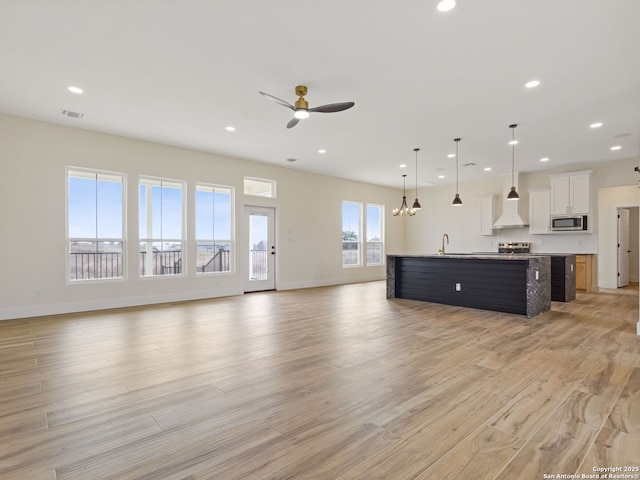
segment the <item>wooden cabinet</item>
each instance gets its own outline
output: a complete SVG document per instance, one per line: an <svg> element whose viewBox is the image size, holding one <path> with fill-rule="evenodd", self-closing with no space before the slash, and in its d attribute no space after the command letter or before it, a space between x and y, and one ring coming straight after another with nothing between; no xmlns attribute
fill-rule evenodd
<svg viewBox="0 0 640 480"><path fill-rule="evenodd" d="M479 212L480 234L483 235L494 235L493 225L495 221L495 213L496 209L495 194L487 194L479 197Z"/></svg>
<svg viewBox="0 0 640 480"><path fill-rule="evenodd" d="M550 233L550 188L540 188L538 189L533 189L528 191L529 195L529 234L546 234Z"/></svg>
<svg viewBox="0 0 640 480"><path fill-rule="evenodd" d="M575 214L588 214L590 210L590 179L592 171L588 171L574 172L570 173L550 176L550 215Z"/></svg>
<svg viewBox="0 0 640 480"><path fill-rule="evenodd" d="M576 290L584 290L587 292L591 292L592 288L592 255L586 255L578 254L576 257Z"/></svg>

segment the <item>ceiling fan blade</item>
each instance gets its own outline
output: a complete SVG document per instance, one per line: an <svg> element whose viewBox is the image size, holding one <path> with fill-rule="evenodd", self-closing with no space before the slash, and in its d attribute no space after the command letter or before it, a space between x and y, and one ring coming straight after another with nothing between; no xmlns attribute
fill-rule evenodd
<svg viewBox="0 0 640 480"><path fill-rule="evenodd" d="M342 102L340 103L336 103L324 105L317 107L309 109L310 112L331 113L335 112L339 112L351 108L356 104L353 102Z"/></svg>
<svg viewBox="0 0 640 480"><path fill-rule="evenodd" d="M294 106L283 100L267 93L260 91L259 92L260 94L269 99L275 102L292 110L294 110Z"/></svg>
<svg viewBox="0 0 640 480"><path fill-rule="evenodd" d="M294 118L291 119L287 125L287 127L288 129L293 127L299 123L300 119L294 117Z"/></svg>

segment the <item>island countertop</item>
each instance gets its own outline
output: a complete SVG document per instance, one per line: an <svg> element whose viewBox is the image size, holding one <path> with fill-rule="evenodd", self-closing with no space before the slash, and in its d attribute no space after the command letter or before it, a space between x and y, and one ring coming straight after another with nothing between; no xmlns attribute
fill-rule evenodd
<svg viewBox="0 0 640 480"><path fill-rule="evenodd" d="M516 253L512 254L502 253L445 253L444 255L440 254L388 254L386 258L394 258L398 257L409 258L445 258L486 259L513 260L521 260L531 258L536 258L542 256L552 256L556 254L538 254Z"/></svg>
<svg viewBox="0 0 640 480"><path fill-rule="evenodd" d="M530 318L551 309L551 256L543 255L513 254L463 254L453 253L442 255L387 255L387 298L403 298L519 314L525 315Z"/></svg>

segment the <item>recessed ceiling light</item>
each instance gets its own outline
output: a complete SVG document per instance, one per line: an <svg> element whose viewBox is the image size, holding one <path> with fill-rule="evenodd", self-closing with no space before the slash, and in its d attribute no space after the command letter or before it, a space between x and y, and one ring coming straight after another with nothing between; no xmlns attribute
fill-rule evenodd
<svg viewBox="0 0 640 480"><path fill-rule="evenodd" d="M507 143L510 145L516 145L518 144L518 140L512 140Z"/></svg>
<svg viewBox="0 0 640 480"><path fill-rule="evenodd" d="M456 5L456 1L454 0L440 0L437 5L437 9L442 12L444 12L452 10Z"/></svg>
<svg viewBox="0 0 640 480"><path fill-rule="evenodd" d="M401 168L405 168L408 166L405 164L400 164L399 167Z"/></svg>
<svg viewBox="0 0 640 480"><path fill-rule="evenodd" d="M444 179L445 177L445 175L439 175L438 178L440 179Z"/></svg>
<svg viewBox="0 0 640 480"><path fill-rule="evenodd" d="M541 82L538 80L532 80L528 82L525 85L526 88L534 88L540 85Z"/></svg>
<svg viewBox="0 0 640 480"><path fill-rule="evenodd" d="M82 88L74 86L69 86L68 89L69 92L76 94L83 94L84 92L84 90Z"/></svg>
<svg viewBox="0 0 640 480"><path fill-rule="evenodd" d="M485 166L484 171L488 172L492 170L492 168L490 167L486 167Z"/></svg>
<svg viewBox="0 0 640 480"><path fill-rule="evenodd" d="M601 122L595 122L590 125L590 128L595 129L595 128L599 128L603 126L603 123Z"/></svg>
<svg viewBox="0 0 640 480"><path fill-rule="evenodd" d="M226 128L225 126L225 130L229 132L234 132L236 130L235 127L231 126L227 126Z"/></svg>
<svg viewBox="0 0 640 480"><path fill-rule="evenodd" d="M540 162L545 162L549 161L549 158L547 157L542 157L544 158L540 158Z"/></svg>
<svg viewBox="0 0 640 480"><path fill-rule="evenodd" d="M621 150L622 147L617 145L615 146L613 146L609 149L613 151Z"/></svg>
<svg viewBox="0 0 640 480"><path fill-rule="evenodd" d="M455 158L455 154L451 153L453 154L449 154L448 153L447 158Z"/></svg>
<svg viewBox="0 0 640 480"><path fill-rule="evenodd" d="M326 151L325 149L319 149L318 152L319 154L323 154L327 152Z"/></svg>

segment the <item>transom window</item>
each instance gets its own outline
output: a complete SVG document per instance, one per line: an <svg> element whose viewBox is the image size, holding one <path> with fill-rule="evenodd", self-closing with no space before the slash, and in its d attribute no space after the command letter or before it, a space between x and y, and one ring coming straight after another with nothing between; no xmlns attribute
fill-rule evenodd
<svg viewBox="0 0 640 480"><path fill-rule="evenodd" d="M273 180L264 179L248 177L244 177L244 194L247 195L259 196L263 197L274 198L276 197L276 182Z"/></svg>

